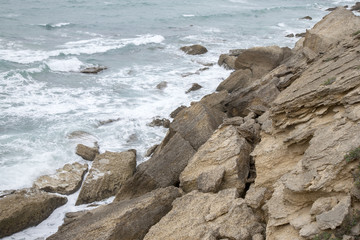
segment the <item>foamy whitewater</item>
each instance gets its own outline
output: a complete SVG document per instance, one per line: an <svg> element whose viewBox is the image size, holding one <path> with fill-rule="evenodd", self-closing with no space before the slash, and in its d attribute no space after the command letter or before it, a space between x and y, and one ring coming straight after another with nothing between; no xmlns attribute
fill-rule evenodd
<svg viewBox="0 0 360 240"><path fill-rule="evenodd" d="M138 163L145 161L144 154L149 147L160 142L166 133L166 129L148 126L154 117L169 118L169 114L180 105L187 105L214 91L219 83L231 73L216 65L219 55L231 49L273 45L293 47L298 38L285 38L286 34L301 33L310 28L327 13L325 9L339 5L354 5L356 1L336 1L332 0L312 1L278 0L274 1L256 0L203 0L193 1L145 0L139 1L121 0L93 1L79 0L47 1L42 0L13 0L1 2L0 11L0 191L30 187L35 179L41 175L50 174L67 163L86 162L74 153L77 143L97 141L102 151L122 151L136 148L138 155ZM45 222L4 239L42 239L56 232L66 212L88 209L86 205L74 207L78 192L68 197L68 204L58 209ZM180 51L179 47L193 44L203 44L210 52L199 56L189 56ZM96 75L80 74L80 69L93 66L105 66L109 68ZM200 90L185 94L194 82L204 86ZM168 83L167 89L159 90L155 86L164 80ZM215 64L204 71L197 71L210 63ZM308 15L312 17L311 21L299 19ZM116 120L106 124L100 124L109 120ZM109 199L98 204L103 204L113 199Z"/></svg>

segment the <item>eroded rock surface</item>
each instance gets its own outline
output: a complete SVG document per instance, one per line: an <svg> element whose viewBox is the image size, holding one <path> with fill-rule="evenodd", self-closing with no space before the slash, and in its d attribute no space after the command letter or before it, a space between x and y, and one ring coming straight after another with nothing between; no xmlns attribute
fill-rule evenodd
<svg viewBox="0 0 360 240"><path fill-rule="evenodd" d="M115 195L123 183L132 176L135 170L136 166L136 153L132 150L117 153L115 152L106 152L97 156L94 161L90 170L84 182L77 200L76 205L98 201L109 197Z"/></svg>
<svg viewBox="0 0 360 240"><path fill-rule="evenodd" d="M22 189L10 194L0 198L0 238L7 236L22 230L28 227L34 226L38 224L45 219L58 207L65 204L67 201L67 199L54 194L47 193L43 191L36 189Z"/></svg>
<svg viewBox="0 0 360 240"><path fill-rule="evenodd" d="M196 44L197 45L185 46L180 48L181 50L187 54L192 55L198 55L205 54L208 50L203 46Z"/></svg>
<svg viewBox="0 0 360 240"><path fill-rule="evenodd" d="M57 169L55 174L51 175L47 175L39 177L34 183L34 187L49 192L53 192L62 194L69 195L75 192L80 188L83 178L85 174L88 170L88 164L81 164L76 162L72 164L66 164L63 168Z"/></svg>
<svg viewBox="0 0 360 240"><path fill-rule="evenodd" d="M174 187L161 188L135 199L122 201L99 207L93 210L76 214L67 214L68 218L66 219L64 224L60 227L58 232L48 238L48 240L61 240L65 239L80 240L86 239L89 240L134 240L143 239L149 228L155 224L166 214L172 209L171 205L174 200L182 195L180 190Z"/></svg>
<svg viewBox="0 0 360 240"><path fill-rule="evenodd" d="M155 225L151 227L144 240L174 239L178 240L197 239L233 239L238 240L249 239L253 236L264 233L264 226L258 220L251 209L245 204L244 199L237 198L237 189L229 189L218 192L218 194L208 193L202 193L197 191L193 191L174 201L172 210Z"/></svg>

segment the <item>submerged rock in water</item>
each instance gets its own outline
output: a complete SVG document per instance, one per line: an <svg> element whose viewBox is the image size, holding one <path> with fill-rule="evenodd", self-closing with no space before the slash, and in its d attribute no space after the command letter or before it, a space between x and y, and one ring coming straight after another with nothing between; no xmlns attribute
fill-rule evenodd
<svg viewBox="0 0 360 240"><path fill-rule="evenodd" d="M167 82L165 81L163 81L158 84L156 86L157 89L162 90L166 88L167 86Z"/></svg>
<svg viewBox="0 0 360 240"><path fill-rule="evenodd" d="M174 187L168 187L155 190L138 198L119 202L115 202L105 206L101 206L95 209L90 211L72 214L67 214L68 218L66 219L64 224L60 227L58 232L46 239L49 240L65 240L63 239L80 240L118 239L127 240L135 240L142 239L148 231L150 227L157 223L160 219L170 211L172 207L172 202L177 198L181 196L181 191Z"/></svg>
<svg viewBox="0 0 360 240"><path fill-rule="evenodd" d="M124 182L133 175L136 167L136 153L133 149L128 151L118 153L105 151L106 152L97 156L96 157L88 174L84 182L77 200L76 205L98 201L107 198L116 194L116 193Z"/></svg>
<svg viewBox="0 0 360 240"><path fill-rule="evenodd" d="M184 93L190 93L191 91L195 91L201 89L202 87L202 86L196 83L193 83L191 88L190 88Z"/></svg>
<svg viewBox="0 0 360 240"><path fill-rule="evenodd" d="M52 175L47 175L39 177L34 183L34 187L43 190L47 192L53 192L62 194L69 195L77 191L80 187L84 176L88 169L88 164L81 164L76 162L72 164L66 164L63 168L57 169L56 173Z"/></svg>
<svg viewBox="0 0 360 240"><path fill-rule="evenodd" d="M193 45L191 46L185 46L180 48L181 50L187 54L192 55L199 55L204 54L208 51L204 46L198 45Z"/></svg>
<svg viewBox="0 0 360 240"><path fill-rule="evenodd" d="M80 71L81 73L90 74L96 74L102 71L107 69L107 67L101 66L97 67L91 67L83 69Z"/></svg>
<svg viewBox="0 0 360 240"><path fill-rule="evenodd" d="M148 126L153 127L157 126L161 126L165 128L169 128L170 124L170 120L165 118L156 117L152 122L148 124Z"/></svg>
<svg viewBox="0 0 360 240"><path fill-rule="evenodd" d="M37 189L23 189L17 191L13 193L0 198L0 238L11 235L24 229L38 224L45 219L58 207L65 204L67 202L67 198L58 196L59 195L44 192Z"/></svg>

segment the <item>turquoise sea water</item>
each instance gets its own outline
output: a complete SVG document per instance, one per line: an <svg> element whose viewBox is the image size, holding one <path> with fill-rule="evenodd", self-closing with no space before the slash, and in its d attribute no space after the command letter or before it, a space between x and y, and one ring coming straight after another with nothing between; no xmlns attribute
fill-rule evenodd
<svg viewBox="0 0 360 240"><path fill-rule="evenodd" d="M0 0L0 190L29 187L38 176L51 173L65 164L83 160L74 153L76 144L86 140L68 138L75 131L84 131L99 143L101 151L121 151L133 148L138 151L138 162L146 160L143 156L147 148L161 141L166 132L163 128L146 126L156 116L168 118L170 112L182 104L187 105L214 91L217 85L231 73L215 64L207 70L185 77L181 75L195 72L204 67L203 63L216 63L219 55L235 48L247 48L255 46L276 45L293 47L298 39L284 37L290 33L300 33L311 27L327 13L324 9L340 5L354 5L355 1L320 0L312 1L278 0L274 1L218 0L181 1L169 0L141 0L137 1L123 0L66 0L60 1L48 0ZM209 53L199 56L187 56L179 50L182 45L201 44L208 47ZM33 230L11 239L32 239L50 234L45 227L41 230ZM87 75L79 73L80 68L106 65L108 69L96 75ZM203 86L201 90L185 94L186 90L195 82ZM168 87L163 90L156 89L156 85L163 81L168 82ZM106 125L98 124L109 119L118 120ZM308 15L312 17L312 21L299 19Z"/></svg>

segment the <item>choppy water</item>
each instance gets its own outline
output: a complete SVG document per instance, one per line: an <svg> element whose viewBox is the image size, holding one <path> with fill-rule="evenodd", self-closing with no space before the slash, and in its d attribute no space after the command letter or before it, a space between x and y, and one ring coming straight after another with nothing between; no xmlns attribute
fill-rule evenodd
<svg viewBox="0 0 360 240"><path fill-rule="evenodd" d="M293 47L297 39L283 37L290 33L300 33L311 27L327 13L325 8L346 4L353 5L356 1L344 1L324 0L312 1L278 0L274 1L256 0L207 0L189 1L161 0L119 1L81 0L46 1L42 0L0 0L0 190L29 187L38 176L51 173L66 163L83 160L73 152L79 140L67 137L74 131L85 131L98 141L102 151L122 151L131 148L137 149L139 162L144 160L144 153L148 147L160 142L166 132L164 128L146 126L156 116L168 118L171 111L182 104L186 105L213 91L222 79L226 78L229 72L215 65L208 70L186 77L181 76L186 73L193 73L204 67L202 63L216 63L219 55L235 48L247 48L255 46L276 45ZM57 223L47 223L46 227L30 229L9 239L33 239L56 231ZM201 56L187 56L179 50L182 45L201 44L207 47L210 52ZM78 72L82 68L96 65L107 66L107 70L97 75L86 75ZM185 94L186 90L195 82L203 86L201 90ZM155 86L162 81L168 81L168 87L159 91ZM98 124L109 119L118 120L106 125ZM311 21L298 19L308 15L312 17Z"/></svg>

